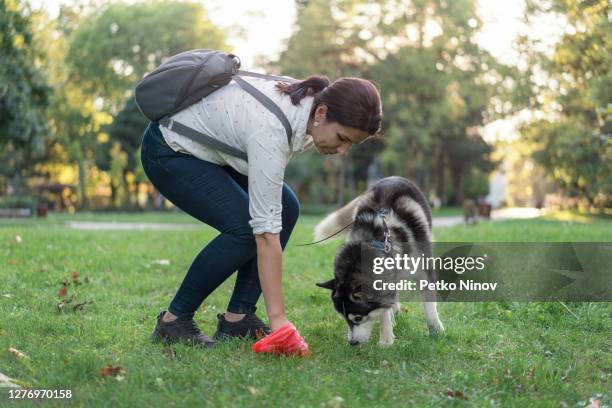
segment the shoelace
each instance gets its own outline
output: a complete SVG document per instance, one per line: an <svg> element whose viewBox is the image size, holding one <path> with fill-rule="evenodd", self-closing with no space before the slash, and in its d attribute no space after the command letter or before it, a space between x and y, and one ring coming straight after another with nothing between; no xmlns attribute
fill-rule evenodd
<svg viewBox="0 0 612 408"><path fill-rule="evenodd" d="M180 325L182 325L186 329L188 333L196 335L200 335L201 331L197 325L197 324L193 318L194 317L185 316L187 317L181 318L182 319L184 323Z"/></svg>

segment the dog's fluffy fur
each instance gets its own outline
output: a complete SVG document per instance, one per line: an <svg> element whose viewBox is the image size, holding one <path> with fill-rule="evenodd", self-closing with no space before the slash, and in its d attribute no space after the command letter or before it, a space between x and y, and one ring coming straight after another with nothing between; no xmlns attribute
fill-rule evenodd
<svg viewBox="0 0 612 408"><path fill-rule="evenodd" d="M380 318L380 346L391 346L395 339L393 331L394 314L400 310L397 292L379 292L371 290L367 296L363 287L372 283L372 271L361 267L361 251L363 243L374 240L384 241L383 219L376 211L384 208L388 210L385 220L391 235L391 242L395 244L392 251L386 256L393 256L397 253L405 253L412 257L419 254L432 255L432 231L431 210L423 194L414 183L402 177L389 177L379 181L363 194L353 200L347 205L328 216L315 227L315 240L321 240L333 234L352 222L345 243L338 251L334 266L334 279L316 285L330 290L335 309L341 314L348 324L348 342L353 345L363 343L369 340L375 318ZM438 316L435 295L430 292L423 292L423 301L426 321L431 334L442 332L444 328ZM435 277L432 271L416 271L419 277L434 281Z"/></svg>

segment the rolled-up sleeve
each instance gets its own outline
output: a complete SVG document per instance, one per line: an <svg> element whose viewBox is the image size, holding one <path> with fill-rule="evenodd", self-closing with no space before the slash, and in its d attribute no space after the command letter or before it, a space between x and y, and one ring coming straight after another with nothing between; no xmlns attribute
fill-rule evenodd
<svg viewBox="0 0 612 408"><path fill-rule="evenodd" d="M250 138L247 147L248 167L249 210L251 218L249 223L253 230L253 234L272 233L279 233L282 229L282 193L285 169L289 158L289 148L284 129L271 129L271 133L254 135Z"/></svg>

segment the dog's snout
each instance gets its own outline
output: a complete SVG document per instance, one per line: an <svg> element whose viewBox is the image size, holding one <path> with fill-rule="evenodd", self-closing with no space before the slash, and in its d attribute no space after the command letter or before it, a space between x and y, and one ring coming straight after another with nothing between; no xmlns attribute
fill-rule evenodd
<svg viewBox="0 0 612 408"><path fill-rule="evenodd" d="M355 346L360 344L359 341L353 340L349 340L349 344L352 346Z"/></svg>

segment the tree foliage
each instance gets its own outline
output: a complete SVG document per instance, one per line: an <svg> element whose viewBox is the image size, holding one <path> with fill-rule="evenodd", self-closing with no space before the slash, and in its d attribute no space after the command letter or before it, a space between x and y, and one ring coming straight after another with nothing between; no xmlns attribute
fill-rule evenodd
<svg viewBox="0 0 612 408"><path fill-rule="evenodd" d="M538 104L533 106L543 112L543 117L525 124L522 128L522 136L533 146L532 155L537 162L543 165L561 193L567 196L581 198L586 206L609 207L612 203L612 148L610 141L612 127L612 110L610 102L612 98L612 25L610 3L606 0L596 0L585 2L578 2L563 0L549 0L537 2L529 2L526 17L528 21L544 13L553 13L566 21L564 33L550 56L538 51L534 43L525 48L525 57L536 62L545 75L545 80L538 81L532 78L540 96Z"/></svg>
<svg viewBox="0 0 612 408"><path fill-rule="evenodd" d="M45 118L45 111L48 105L50 90L40 70L40 55L34 44L31 22L31 14L28 8L21 3L13 0L0 0L0 173L9 176L26 169L33 159L40 157L44 152L44 141L46 133Z"/></svg>

